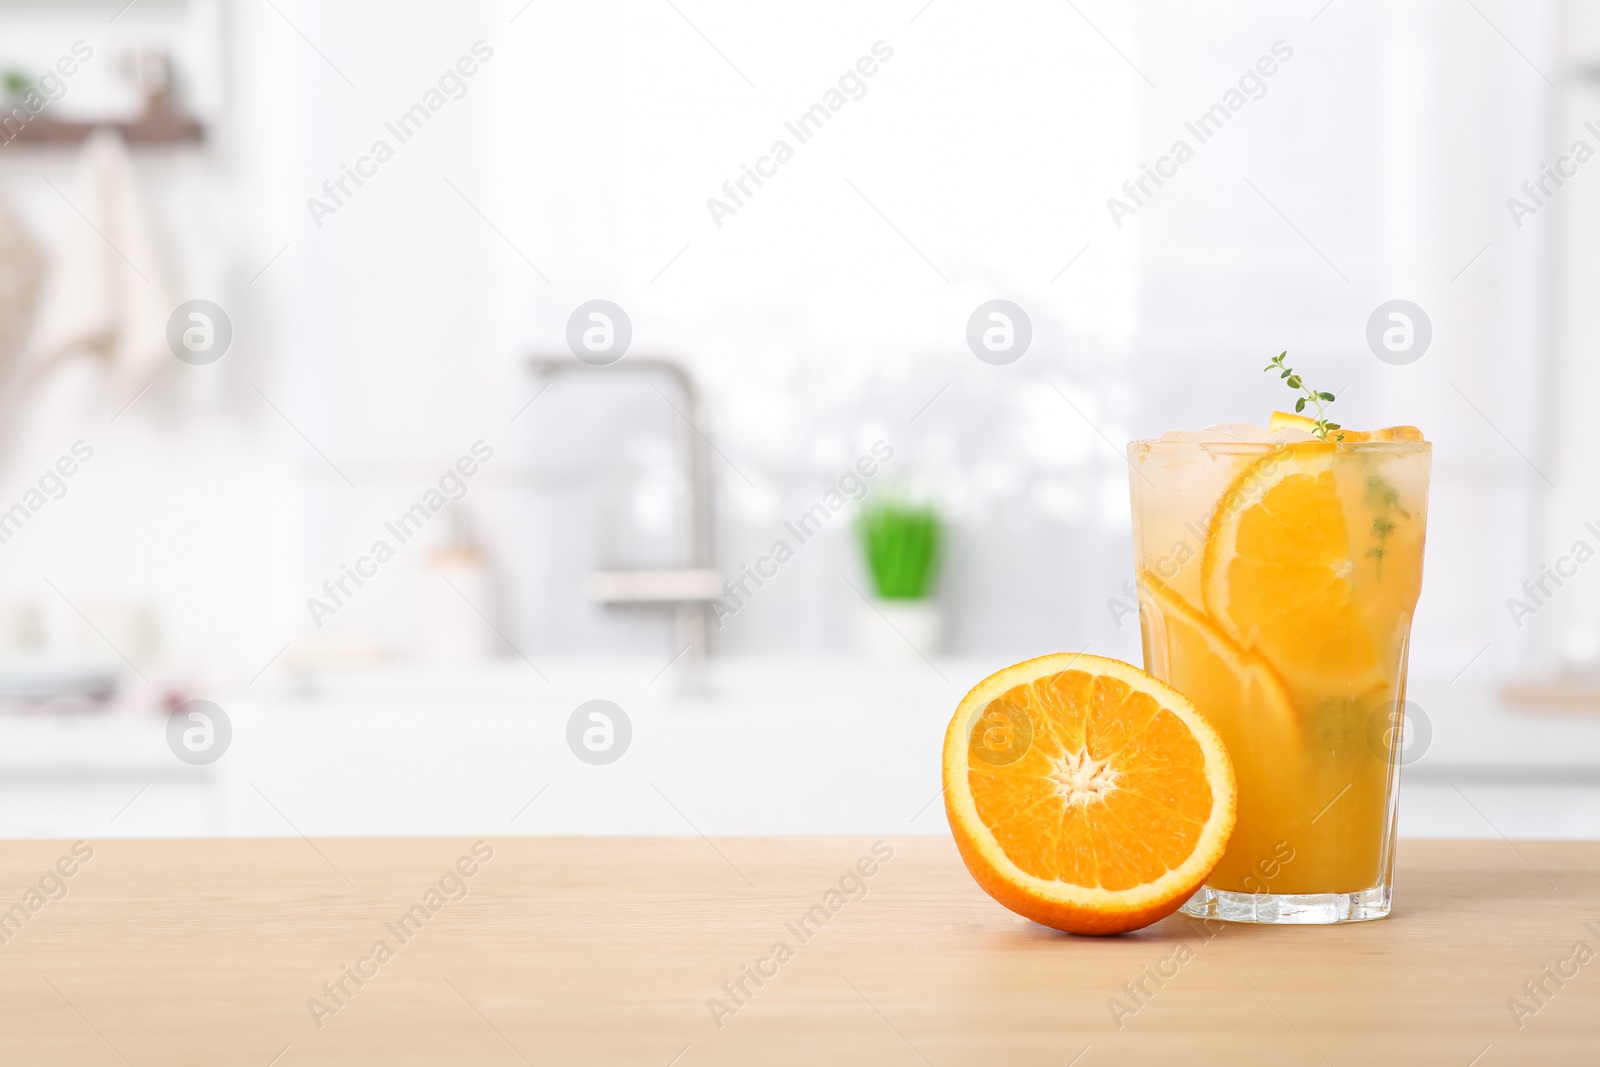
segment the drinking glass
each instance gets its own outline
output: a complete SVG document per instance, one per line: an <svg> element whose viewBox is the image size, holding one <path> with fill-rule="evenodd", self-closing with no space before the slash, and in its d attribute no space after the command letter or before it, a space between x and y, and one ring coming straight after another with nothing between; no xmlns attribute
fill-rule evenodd
<svg viewBox="0 0 1600 1067"><path fill-rule="evenodd" d="M1334 923L1382 918L1390 911L1409 630L1421 583L1431 447L1417 432L1411 440L1259 442L1200 436L1133 442L1128 449L1141 628L1146 669L1189 697L1223 736L1238 779L1238 820L1223 859L1183 911L1193 916L1260 923Z"/></svg>

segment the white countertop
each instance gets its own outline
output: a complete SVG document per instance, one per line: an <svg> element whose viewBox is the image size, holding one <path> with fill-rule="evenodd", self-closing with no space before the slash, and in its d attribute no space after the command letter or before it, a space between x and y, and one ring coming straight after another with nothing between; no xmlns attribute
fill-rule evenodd
<svg viewBox="0 0 1600 1067"><path fill-rule="evenodd" d="M207 768L184 765L167 749L164 716L154 714L0 715L0 834L11 836L347 835L524 833L569 834L942 833L939 760L943 729L960 696L999 662L943 660L884 669L850 662L717 662L700 694L674 693L670 674L651 683L660 663L540 663L546 682L520 662L455 672L389 668L341 673L273 692L218 695L235 731L227 753ZM1430 684L1421 680L1410 687L1432 730L1429 747L1403 771L1402 833L1419 836L1600 836L1600 716L1505 709L1481 686ZM599 767L580 762L566 744L567 719L579 704L597 697L615 702L632 721L632 745L617 762Z"/></svg>

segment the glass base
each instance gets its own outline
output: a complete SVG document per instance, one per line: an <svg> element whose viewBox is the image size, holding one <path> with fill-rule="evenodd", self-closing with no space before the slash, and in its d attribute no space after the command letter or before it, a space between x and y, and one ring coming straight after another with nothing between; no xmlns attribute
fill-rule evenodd
<svg viewBox="0 0 1600 1067"><path fill-rule="evenodd" d="M1203 885L1181 908L1181 913L1196 918L1245 923L1315 925L1368 921L1386 917L1391 910L1391 887L1381 885L1363 891L1343 893L1305 894L1255 894L1218 890Z"/></svg>

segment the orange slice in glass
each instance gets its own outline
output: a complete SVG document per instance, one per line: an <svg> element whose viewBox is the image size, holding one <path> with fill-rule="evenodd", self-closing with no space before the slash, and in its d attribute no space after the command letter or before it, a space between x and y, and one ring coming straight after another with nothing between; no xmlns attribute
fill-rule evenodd
<svg viewBox="0 0 1600 1067"><path fill-rule="evenodd" d="M1214 513L1202 559L1202 586L1206 612L1240 645L1265 657L1297 692L1362 693L1382 684L1377 653L1352 581L1356 570L1346 516L1334 470L1337 443L1316 441L1285 444L1246 469L1221 499Z"/></svg>
<svg viewBox="0 0 1600 1067"><path fill-rule="evenodd" d="M946 733L943 768L947 816L961 856L980 886L1004 906L1042 925L1076 933L1111 934L1143 927L1179 909L1219 862L1236 821L1237 793L1234 771L1221 738L1184 695L1128 663L1084 654L1058 654L1026 661L993 674L971 690L960 704Z"/></svg>
<svg viewBox="0 0 1600 1067"><path fill-rule="evenodd" d="M1233 834L1227 852L1210 878L1211 886L1233 888L1248 884L1255 863L1276 850L1277 839L1263 839L1263 813L1282 807L1283 799L1303 794L1308 727L1289 689L1267 662L1239 646L1201 612L1154 575L1144 571L1140 576L1146 668L1191 698L1197 709L1222 737L1236 768L1240 809L1247 815Z"/></svg>
<svg viewBox="0 0 1600 1067"><path fill-rule="evenodd" d="M1138 580L1155 613L1146 617L1146 666L1190 697L1207 720L1221 731L1232 753L1239 745L1230 735L1230 728L1259 735L1251 740L1273 742L1272 751L1293 751L1301 730L1300 716L1289 691L1266 661L1242 648L1222 630L1153 574L1142 572Z"/></svg>
<svg viewBox="0 0 1600 1067"><path fill-rule="evenodd" d="M1345 442L1384 441L1421 441L1425 438L1418 427L1406 425L1400 425L1369 431L1358 431L1341 428L1330 433L1329 437ZM1310 433L1315 431L1315 421L1307 415L1274 411L1270 418L1268 426L1269 433L1284 428L1295 428Z"/></svg>

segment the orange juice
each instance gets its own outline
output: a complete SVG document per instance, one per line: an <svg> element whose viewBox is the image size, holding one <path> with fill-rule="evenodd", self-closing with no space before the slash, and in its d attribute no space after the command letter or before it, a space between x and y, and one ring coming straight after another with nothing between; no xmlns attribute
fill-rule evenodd
<svg viewBox="0 0 1600 1067"><path fill-rule="evenodd" d="M1237 440L1219 434L1135 442L1129 447L1137 572L1146 669L1189 697L1222 735L1235 765L1239 788L1237 829L1206 887L1228 895L1348 895L1333 917L1254 917L1258 921L1339 921L1388 913L1397 778L1395 712L1404 706L1408 634L1421 583L1431 446L1409 427L1331 441L1288 432L1269 440Z"/></svg>

